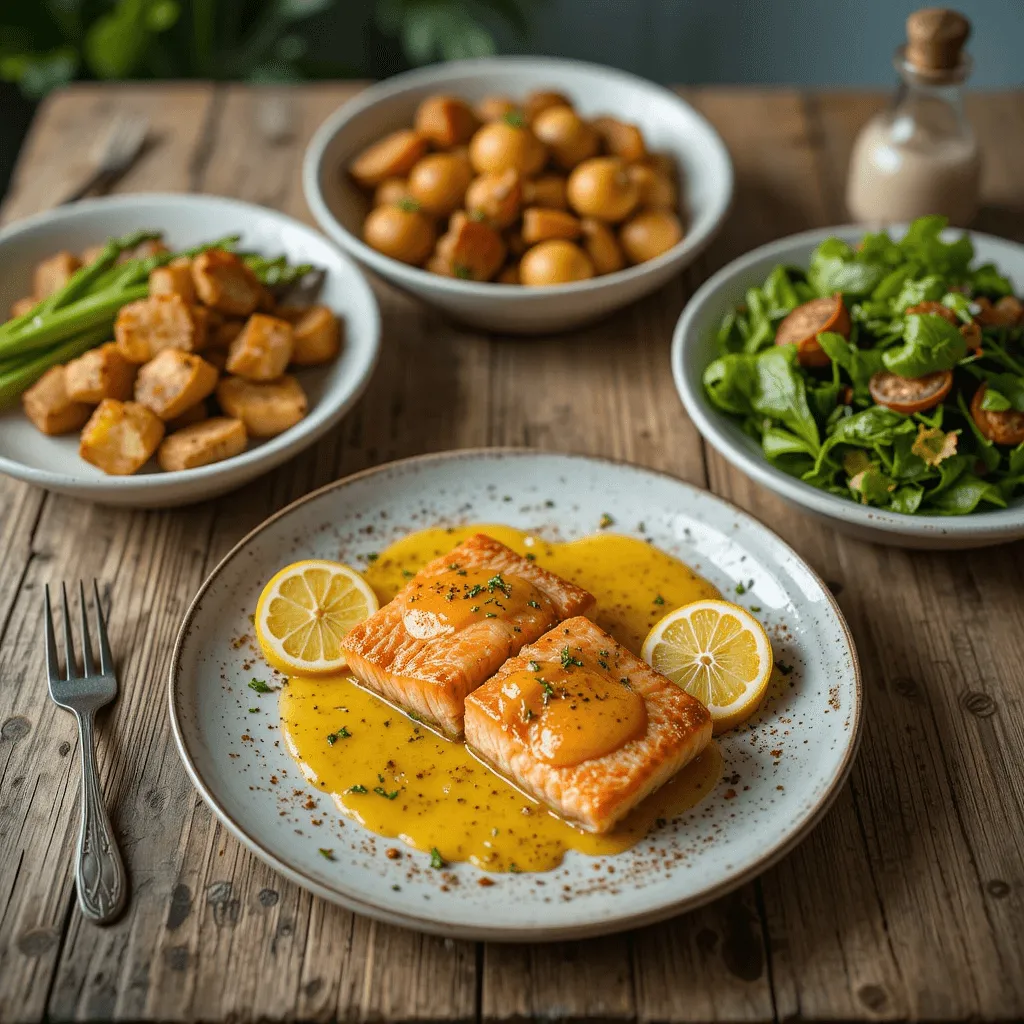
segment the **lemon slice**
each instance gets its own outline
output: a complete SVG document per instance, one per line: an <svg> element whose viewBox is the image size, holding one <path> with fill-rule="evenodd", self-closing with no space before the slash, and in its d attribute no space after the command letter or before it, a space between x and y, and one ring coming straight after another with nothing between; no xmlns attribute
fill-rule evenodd
<svg viewBox="0 0 1024 1024"><path fill-rule="evenodd" d="M770 641L762 625L744 608L723 600L709 599L685 605L666 615L650 630L642 649L642 657L653 667L703 703L711 714L714 734L726 731L750 717L761 704L773 668L773 656Z"/></svg>
<svg viewBox="0 0 1024 1024"><path fill-rule="evenodd" d="M351 629L374 613L379 607L375 593L361 575L345 565L327 560L306 560L284 567L266 585L258 601L255 617L256 636L265 657L272 666L285 673L316 674L336 672L344 668L346 662L341 647L342 640Z"/></svg>

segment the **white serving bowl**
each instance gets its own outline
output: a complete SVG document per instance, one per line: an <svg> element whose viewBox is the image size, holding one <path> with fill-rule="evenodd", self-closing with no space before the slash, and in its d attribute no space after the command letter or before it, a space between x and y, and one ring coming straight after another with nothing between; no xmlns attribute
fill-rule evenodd
<svg viewBox="0 0 1024 1024"><path fill-rule="evenodd" d="M767 461L758 443L743 432L739 424L711 404L701 383L704 370L717 353L713 336L724 314L741 302L748 287L760 285L778 263L806 267L813 249L824 239L834 235L854 244L865 235L864 225L847 225L801 233L760 247L731 262L709 279L688 302L676 326L672 350L672 365L675 382L687 412L703 436L734 466L784 499L845 532L864 540L912 548L963 549L992 545L1024 537L1024 499L1017 498L1007 509L993 509L962 516L918 516L886 511L829 494L783 472ZM992 262L1010 279L1018 293L1024 290L1024 246L988 235L970 232L978 263ZM899 238L904 228L892 228L890 233ZM946 231L945 238L956 238L960 231Z"/></svg>
<svg viewBox="0 0 1024 1024"><path fill-rule="evenodd" d="M309 413L297 425L266 441L251 440L246 451L231 459L187 471L163 472L152 461L134 477L107 476L78 456L78 432L53 438L40 433L23 414L19 403L0 411L0 472L54 491L111 505L142 507L171 507L220 495L277 466L318 439L352 406L366 385L376 363L380 341L380 316L372 290L355 264L317 231L281 213L232 199L186 194L131 194L83 201L36 215L0 231L0 310L6 311L16 299L31 292L31 271L37 262L64 248L73 252L138 229L163 230L167 243L177 250L232 234L241 235L240 247L271 255L284 254L291 263L308 262L327 271L319 299L343 318L343 349L338 359L323 367L309 368L296 373L309 398Z"/></svg>
<svg viewBox="0 0 1024 1024"><path fill-rule="evenodd" d="M468 324L499 332L538 333L567 329L592 321L653 291L691 262L712 237L728 209L734 185L730 157L720 137L704 118L672 92L633 75L596 65L560 59L503 57L456 62L407 73L370 88L342 106L318 129L306 152L303 171L304 192L311 211L322 229L356 258L394 284ZM543 87L566 92L583 115L611 114L639 125L651 150L667 152L680 168L686 237L677 245L653 261L583 282L537 289L448 278L398 262L370 248L361 239L361 226L370 203L344 170L352 158L364 148L392 130L411 126L418 102L432 93L450 93L473 103L492 93L518 98Z"/></svg>

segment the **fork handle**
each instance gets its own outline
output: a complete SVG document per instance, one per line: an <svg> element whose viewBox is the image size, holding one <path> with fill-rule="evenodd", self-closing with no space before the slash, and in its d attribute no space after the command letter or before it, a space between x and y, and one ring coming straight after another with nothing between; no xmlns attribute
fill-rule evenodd
<svg viewBox="0 0 1024 1024"><path fill-rule="evenodd" d="M103 801L95 754L94 713L77 713L82 759L82 812L76 864L76 880L79 905L84 916L97 923L107 923L115 919L123 909L127 892L127 879L123 863Z"/></svg>

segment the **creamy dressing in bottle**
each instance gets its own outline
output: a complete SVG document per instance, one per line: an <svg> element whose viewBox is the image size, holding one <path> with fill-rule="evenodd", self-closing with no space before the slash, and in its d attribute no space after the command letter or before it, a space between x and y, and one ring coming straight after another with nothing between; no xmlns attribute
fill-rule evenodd
<svg viewBox="0 0 1024 1024"><path fill-rule="evenodd" d="M976 215L981 165L976 139L963 113L962 86L970 69L969 58L961 51L970 29L968 21L954 11L927 9L913 13L907 21L908 45L897 50L895 64L903 80L892 107L871 119L859 134L852 154L847 189L847 206L854 219L866 222L907 221L926 214L945 214L953 225L966 225Z"/></svg>

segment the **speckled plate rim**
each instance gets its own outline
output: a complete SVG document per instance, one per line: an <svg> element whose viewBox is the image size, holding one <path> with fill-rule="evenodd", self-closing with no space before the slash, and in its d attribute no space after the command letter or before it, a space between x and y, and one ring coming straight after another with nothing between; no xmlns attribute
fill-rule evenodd
<svg viewBox="0 0 1024 1024"><path fill-rule="evenodd" d="M170 664L168 683L168 705L174 741L185 769L200 796L232 835L277 872L308 891L349 910L386 923L448 938L509 942L559 941L599 936L648 925L694 910L754 879L793 850L819 823L844 785L859 749L863 718L863 687L860 666L853 638L840 607L820 576L786 543L761 522L728 501L662 471L607 457L520 447L480 447L425 454L386 463L351 474L315 490L277 511L243 537L215 566L190 603L177 635ZM678 900L667 902L646 912L625 913L583 925L512 928L476 924L469 927L445 923L442 914L422 915L395 912L347 891L325 885L280 858L232 817L206 784L189 749L177 706L177 679L184 648L205 593L230 562L240 555L257 535L304 504L363 479L404 466L440 461L469 461L482 458L529 455L562 457L570 460L624 467L665 479L673 484L705 495L750 528L767 534L782 552L793 558L820 590L841 629L848 651L853 675L851 725L846 751L822 795L797 828L750 864L721 881Z"/></svg>

